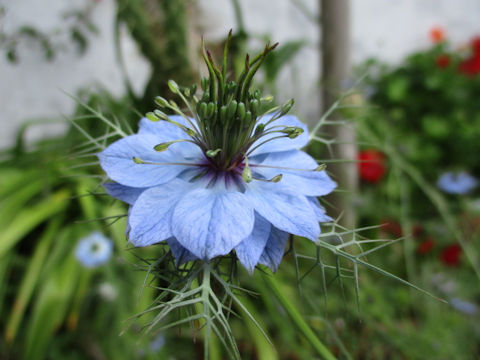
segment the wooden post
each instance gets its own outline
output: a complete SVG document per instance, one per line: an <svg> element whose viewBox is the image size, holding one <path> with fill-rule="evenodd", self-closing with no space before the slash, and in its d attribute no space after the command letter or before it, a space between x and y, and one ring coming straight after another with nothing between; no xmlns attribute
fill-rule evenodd
<svg viewBox="0 0 480 360"><path fill-rule="evenodd" d="M344 87L351 71L350 54L351 45L350 22L351 12L350 0L321 0L322 60L323 88L323 108L325 112L337 99ZM333 194L330 200L337 209L337 215L343 213L341 224L347 227L354 228L356 224L356 219L353 200L358 186L358 177L355 163L343 162L332 164L329 168L339 185L339 189L348 191ZM356 158L355 132L353 124L338 126L332 126L328 134L341 143L333 145L333 154L336 159L347 159L352 160ZM341 119L341 114L332 114L332 119Z"/></svg>

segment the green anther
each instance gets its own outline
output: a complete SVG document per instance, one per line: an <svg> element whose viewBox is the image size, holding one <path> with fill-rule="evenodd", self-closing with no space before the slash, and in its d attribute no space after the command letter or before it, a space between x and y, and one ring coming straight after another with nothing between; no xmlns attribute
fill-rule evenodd
<svg viewBox="0 0 480 360"><path fill-rule="evenodd" d="M260 125L259 123L255 129L254 136L258 135L263 132L264 128L265 128L265 124L264 123L260 123Z"/></svg>
<svg viewBox="0 0 480 360"><path fill-rule="evenodd" d="M171 92L175 94L178 94L179 92L179 87L177 83L173 80L171 78L168 82L168 86Z"/></svg>
<svg viewBox="0 0 480 360"><path fill-rule="evenodd" d="M325 164L321 164L314 170L317 171L322 171L326 169L327 167L327 165Z"/></svg>
<svg viewBox="0 0 480 360"><path fill-rule="evenodd" d="M162 152L167 150L168 148L172 143L173 142L164 142L166 143L161 143L157 145L154 146L154 150L158 152Z"/></svg>
<svg viewBox="0 0 480 360"><path fill-rule="evenodd" d="M209 102L207 106L206 117L207 118L211 118L213 115L215 111L215 104L213 102Z"/></svg>
<svg viewBox="0 0 480 360"><path fill-rule="evenodd" d="M268 181L275 183L276 183L280 182L283 176L283 174L279 174L275 176Z"/></svg>
<svg viewBox="0 0 480 360"><path fill-rule="evenodd" d="M236 100L232 100L228 106L227 115L228 118L233 118L235 115L237 108L237 102Z"/></svg>
<svg viewBox="0 0 480 360"><path fill-rule="evenodd" d="M156 96L158 97L155 97L155 102L158 106L163 107L168 107L169 105L167 100L160 96Z"/></svg>
<svg viewBox="0 0 480 360"><path fill-rule="evenodd" d="M242 121L243 121L245 117L246 113L246 108L244 103L243 102L239 102L241 103L238 103L237 110L238 116L241 122Z"/></svg>
<svg viewBox="0 0 480 360"><path fill-rule="evenodd" d="M153 112L148 112L146 115L147 119L151 121L156 122L160 120Z"/></svg>
<svg viewBox="0 0 480 360"><path fill-rule="evenodd" d="M137 164L144 164L144 161L137 157L133 157L133 161Z"/></svg>
<svg viewBox="0 0 480 360"><path fill-rule="evenodd" d="M219 149L211 150L207 150L206 153L207 156L212 158L216 156L221 150L220 147Z"/></svg>
<svg viewBox="0 0 480 360"><path fill-rule="evenodd" d="M267 95L269 96L266 96L260 99L263 102L268 103L272 101L273 101L274 97L271 95Z"/></svg>

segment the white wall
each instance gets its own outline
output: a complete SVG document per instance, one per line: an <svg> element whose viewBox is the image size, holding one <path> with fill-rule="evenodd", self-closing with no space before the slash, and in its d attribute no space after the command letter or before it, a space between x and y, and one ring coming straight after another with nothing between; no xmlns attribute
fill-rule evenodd
<svg viewBox="0 0 480 360"><path fill-rule="evenodd" d="M3 50L0 54L0 147L11 145L17 128L24 119L69 115L75 105L61 90L74 94L76 89L99 83L118 95L124 92L120 71L114 55L113 30L114 0L97 0L98 4L94 12L94 22L100 27L100 35L90 37L89 48L85 56L79 57L73 49L59 54L56 60L51 63L45 61L40 49L32 48L31 44L20 49L20 65L11 65L5 59ZM432 26L439 25L445 28L449 37L456 43L466 42L474 34L480 34L480 0L352 0L353 59L357 62L373 55L387 61L397 62L408 52L429 45L428 32ZM307 121L315 120L318 113L319 54L315 51L319 40L319 31L295 3L303 3L313 16L318 10L319 0L240 0L244 13L245 26L250 33L259 38L267 34L275 41L284 42L294 39L307 38L308 44L296 58L292 66L281 74L278 84L281 98L296 97L296 111ZM5 3L8 12L2 26L6 33L28 22L38 28L48 30L56 27L61 14L67 7L77 7L96 0L35 0L16 0ZM198 13L196 17L200 28L208 39L222 39L229 29L235 26L235 18L230 0L197 0ZM130 78L137 90L141 89L148 77L149 69L129 37L124 33L122 44ZM29 133L30 137L50 133L51 129L43 131L44 127L38 127ZM261 41L254 43L260 48Z"/></svg>

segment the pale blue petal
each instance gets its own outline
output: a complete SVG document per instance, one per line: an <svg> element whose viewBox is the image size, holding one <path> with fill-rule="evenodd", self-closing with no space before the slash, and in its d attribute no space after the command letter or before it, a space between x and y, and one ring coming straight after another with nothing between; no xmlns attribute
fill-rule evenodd
<svg viewBox="0 0 480 360"><path fill-rule="evenodd" d="M138 164L133 161L133 157L137 157L145 161L157 163L175 163L184 162L184 155L177 151L185 145L185 143L174 144L175 146L163 152L156 152L153 147L160 142L155 135L132 135L119 140L113 143L98 155L102 167L109 177L113 180L123 185L134 187L149 187L159 185L167 182L174 178L180 173L188 167L181 165L164 165Z"/></svg>
<svg viewBox="0 0 480 360"><path fill-rule="evenodd" d="M251 234L239 244L235 248L236 254L241 264L251 273L252 273L262 254L270 234L271 226L269 222L267 221L257 213L255 213L255 221L253 230Z"/></svg>
<svg viewBox="0 0 480 360"><path fill-rule="evenodd" d="M157 143L160 143L183 139L191 139L191 137L180 128L172 123L163 120L157 121L151 121L146 118L142 118L139 124L139 129L138 134L145 135L155 135ZM178 152L187 157L199 157L201 153L200 149L197 145L187 142L178 143L172 144L169 149L173 149ZM184 118L178 115L172 115L168 117L174 121L190 128L192 127Z"/></svg>
<svg viewBox="0 0 480 360"><path fill-rule="evenodd" d="M122 201L128 204L133 205L140 195L147 188L137 188L125 186L120 184L111 182L112 183L108 183L102 184L108 194L113 197Z"/></svg>
<svg viewBox="0 0 480 360"><path fill-rule="evenodd" d="M279 138L268 142L262 145L251 153L251 157L259 154L299 149L305 146L309 141L308 129L306 125L301 122L298 118L292 115L286 115L267 125L265 132L268 131L269 127L282 125L292 127L300 127L305 131L300 135L293 139L286 137ZM253 144L252 148L268 139L273 138L284 134L278 133L273 133L262 137ZM259 123L267 123L272 117L271 113L262 117L259 121ZM282 128L275 128L271 130L279 130Z"/></svg>
<svg viewBox="0 0 480 360"><path fill-rule="evenodd" d="M197 260L197 257L190 252L181 245L176 238L172 237L171 237L166 240L176 260L176 262L177 266L178 266L190 261Z"/></svg>
<svg viewBox="0 0 480 360"><path fill-rule="evenodd" d="M191 186L188 183L180 179L176 179L166 184L145 190L136 201L131 210L128 221L130 227L129 240L133 245L138 247L151 245L162 241L172 236L171 228L170 224L174 207L179 200Z"/></svg>
<svg viewBox="0 0 480 360"><path fill-rule="evenodd" d="M280 183L267 183L253 180L255 181L248 184L245 194L256 211L274 226L289 233L306 237L314 241L316 241L320 233L320 230L315 213L306 197L302 195L297 195L290 192L285 192L281 186L276 186Z"/></svg>
<svg viewBox="0 0 480 360"><path fill-rule="evenodd" d="M325 171L314 171L318 166L317 162L310 156L303 151L295 150L282 152L272 153L258 163L255 158L251 159L252 169L266 178L269 179L278 174L283 174L281 184L293 191L308 196L322 196L330 193L336 188L337 184L329 177ZM283 168L293 168L299 170L289 170ZM262 165L275 167L279 168L262 167ZM257 163L260 166L253 166ZM305 170L313 170L311 171L303 171Z"/></svg>
<svg viewBox="0 0 480 360"><path fill-rule="evenodd" d="M272 271L276 271L283 258L284 253L287 241L288 241L289 235L288 233L278 229L272 226L271 232L264 250L260 258L259 263L269 267Z"/></svg>
<svg viewBox="0 0 480 360"><path fill-rule="evenodd" d="M309 201L312 208L313 209L316 216L318 222L329 222L334 220L330 217L331 216L326 215L326 211L320 203L317 198L313 197L307 197L308 201Z"/></svg>
<svg viewBox="0 0 480 360"><path fill-rule="evenodd" d="M185 195L177 204L174 211L172 221L172 232L181 245L199 258L207 261L217 256L227 254L252 232L254 223L254 212L246 197L241 192L231 192L215 189L196 189Z"/></svg>

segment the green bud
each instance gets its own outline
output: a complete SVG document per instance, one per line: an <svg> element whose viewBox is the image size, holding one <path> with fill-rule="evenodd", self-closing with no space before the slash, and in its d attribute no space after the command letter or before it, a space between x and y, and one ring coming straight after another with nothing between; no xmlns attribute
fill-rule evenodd
<svg viewBox="0 0 480 360"><path fill-rule="evenodd" d="M177 83L173 80L171 78L168 82L168 86L171 92L175 94L179 93L179 87Z"/></svg>
<svg viewBox="0 0 480 360"><path fill-rule="evenodd" d="M238 103L237 110L238 115L241 121L243 121L245 117L246 113L246 108L244 103L243 102L239 102L241 103Z"/></svg>
<svg viewBox="0 0 480 360"><path fill-rule="evenodd" d="M221 105L220 112L220 119L225 120L226 118L227 111L227 107L228 106L224 105L222 107Z"/></svg>
<svg viewBox="0 0 480 360"><path fill-rule="evenodd" d="M264 128L265 128L265 124L264 123L260 123L260 125L259 123L255 129L254 135L258 135L263 132Z"/></svg>
<svg viewBox="0 0 480 360"><path fill-rule="evenodd" d="M288 113L292 107L294 103L294 99L291 99L285 103L281 109L280 115L278 116L282 116Z"/></svg>
<svg viewBox="0 0 480 360"><path fill-rule="evenodd" d="M249 111L247 111L245 117L245 121L248 125L252 120L252 113Z"/></svg>
<svg viewBox="0 0 480 360"><path fill-rule="evenodd" d="M215 111L215 104L213 102L209 102L207 106L206 117L207 118L211 118L213 115Z"/></svg>
<svg viewBox="0 0 480 360"><path fill-rule="evenodd" d="M280 182L283 176L283 174L279 174L275 176L268 181L275 183L276 183Z"/></svg>
<svg viewBox="0 0 480 360"><path fill-rule="evenodd" d="M280 132L287 134L290 139L294 139L295 138L302 134L304 131L302 128L298 127L286 127Z"/></svg>
<svg viewBox="0 0 480 360"><path fill-rule="evenodd" d="M237 102L236 100L232 100L228 106L227 114L228 118L233 118L235 115L237 108Z"/></svg>
<svg viewBox="0 0 480 360"><path fill-rule="evenodd" d="M206 153L207 156L212 158L216 156L221 150L220 147L219 149L211 150L207 150Z"/></svg>
<svg viewBox="0 0 480 360"><path fill-rule="evenodd" d="M162 120L167 120L167 121L169 120L168 115L167 115L163 112L157 109L158 110L154 110L154 112L155 116Z"/></svg>
<svg viewBox="0 0 480 360"><path fill-rule="evenodd" d="M255 99L250 102L250 108L252 112L253 115L259 114L260 108L260 102L256 99Z"/></svg>
<svg viewBox="0 0 480 360"><path fill-rule="evenodd" d="M314 170L317 171L322 171L326 169L327 167L327 165L325 164L321 164Z"/></svg>
<svg viewBox="0 0 480 360"><path fill-rule="evenodd" d="M160 107L168 107L169 105L167 100L160 96L156 96L158 97L155 97L155 103Z"/></svg>
<svg viewBox="0 0 480 360"><path fill-rule="evenodd" d="M206 118L207 110L207 104L204 102L199 102L197 105L197 110L198 114L202 119Z"/></svg>
<svg viewBox="0 0 480 360"><path fill-rule="evenodd" d="M146 118L151 121L156 122L160 120L153 112L149 112L146 114Z"/></svg>
<svg viewBox="0 0 480 360"><path fill-rule="evenodd" d="M162 152L167 150L168 148L172 143L173 142L164 142L166 143L161 143L154 146L154 150L158 152Z"/></svg>
<svg viewBox="0 0 480 360"><path fill-rule="evenodd" d="M133 161L137 164L144 164L144 161L137 157L133 157Z"/></svg>
<svg viewBox="0 0 480 360"><path fill-rule="evenodd" d="M209 82L207 78L203 77L201 79L201 87L204 92L206 92L206 90L207 90L209 86Z"/></svg>
<svg viewBox="0 0 480 360"><path fill-rule="evenodd" d="M243 170L242 173L242 178L246 183L250 183L252 181L253 177L250 169L248 165L246 165Z"/></svg>

